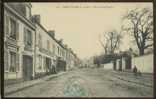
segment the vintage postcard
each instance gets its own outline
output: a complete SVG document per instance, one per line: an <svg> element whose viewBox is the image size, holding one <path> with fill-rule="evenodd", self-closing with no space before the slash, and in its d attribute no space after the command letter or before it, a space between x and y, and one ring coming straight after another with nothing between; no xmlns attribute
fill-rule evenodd
<svg viewBox="0 0 156 99"><path fill-rule="evenodd" d="M78 2L74 3L70 2L5 2L4 5L4 97L153 97L154 95L154 82L153 75L154 77L153 44L153 2Z"/></svg>

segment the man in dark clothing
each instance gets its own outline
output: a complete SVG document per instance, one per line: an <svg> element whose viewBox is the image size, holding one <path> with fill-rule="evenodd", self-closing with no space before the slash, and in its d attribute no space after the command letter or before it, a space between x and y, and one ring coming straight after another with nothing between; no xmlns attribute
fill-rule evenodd
<svg viewBox="0 0 156 99"><path fill-rule="evenodd" d="M137 77L137 68L138 67L134 66L133 71L133 72Z"/></svg>

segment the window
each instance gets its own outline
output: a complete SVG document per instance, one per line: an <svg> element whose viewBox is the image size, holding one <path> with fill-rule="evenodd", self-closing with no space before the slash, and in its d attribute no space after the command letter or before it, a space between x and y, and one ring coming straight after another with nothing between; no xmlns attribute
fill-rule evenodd
<svg viewBox="0 0 156 99"><path fill-rule="evenodd" d="M24 16L26 16L26 9L25 5L24 5L20 3L8 3L8 5L14 9L20 14Z"/></svg>
<svg viewBox="0 0 156 99"><path fill-rule="evenodd" d="M32 45L32 34L30 30L26 29L24 29L25 33L24 31L25 35L24 33L25 37L24 38L25 41L24 41L27 46L31 47Z"/></svg>
<svg viewBox="0 0 156 99"><path fill-rule="evenodd" d="M18 5L19 6L19 9L18 9L20 14L22 14L23 16L26 16L26 7L24 5ZM20 9L20 10L19 9Z"/></svg>
<svg viewBox="0 0 156 99"><path fill-rule="evenodd" d="M43 64L44 68L43 66L44 70L46 70L46 57L43 57L44 63L43 62L44 66Z"/></svg>
<svg viewBox="0 0 156 99"><path fill-rule="evenodd" d="M5 35L8 34L9 34L9 16L7 15L5 15L5 24L4 22L5 26L5 31L4 29Z"/></svg>
<svg viewBox="0 0 156 99"><path fill-rule="evenodd" d="M16 25L16 21L10 18L10 37L14 39L16 39L16 28L17 30Z"/></svg>
<svg viewBox="0 0 156 99"><path fill-rule="evenodd" d="M61 50L61 56L63 56L63 50Z"/></svg>
<svg viewBox="0 0 156 99"><path fill-rule="evenodd" d="M31 31L28 30L27 33L27 43L30 47L32 44L32 36Z"/></svg>
<svg viewBox="0 0 156 99"><path fill-rule="evenodd" d="M53 54L55 54L55 45L53 43L52 47L53 45Z"/></svg>
<svg viewBox="0 0 156 99"><path fill-rule="evenodd" d="M61 50L61 56L63 56L63 50Z"/></svg>
<svg viewBox="0 0 156 99"><path fill-rule="evenodd" d="M63 55L64 58L64 49L62 53Z"/></svg>
<svg viewBox="0 0 156 99"><path fill-rule="evenodd" d="M39 55L39 67L37 68L42 69L42 57L43 56Z"/></svg>
<svg viewBox="0 0 156 99"><path fill-rule="evenodd" d="M50 43L48 39L47 42L47 49L50 50Z"/></svg>
<svg viewBox="0 0 156 99"><path fill-rule="evenodd" d="M58 56L59 54L59 47L57 47L58 51Z"/></svg>
<svg viewBox="0 0 156 99"><path fill-rule="evenodd" d="M59 53L60 57L62 52L61 50L61 48Z"/></svg>
<svg viewBox="0 0 156 99"><path fill-rule="evenodd" d="M40 48L42 48L42 38L40 34L39 33L39 38L38 43Z"/></svg>
<svg viewBox="0 0 156 99"><path fill-rule="evenodd" d="M16 72L16 53L12 52L10 52L10 66L9 71L12 72Z"/></svg>

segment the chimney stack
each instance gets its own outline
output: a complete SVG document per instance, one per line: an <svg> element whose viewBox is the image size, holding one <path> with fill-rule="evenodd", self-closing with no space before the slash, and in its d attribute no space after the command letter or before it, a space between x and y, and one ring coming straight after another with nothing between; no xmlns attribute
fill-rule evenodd
<svg viewBox="0 0 156 99"><path fill-rule="evenodd" d="M33 18L33 22L39 23L39 25L41 20L40 19L40 15L34 15Z"/></svg>
<svg viewBox="0 0 156 99"><path fill-rule="evenodd" d="M63 39L61 39L58 41L62 44L63 43Z"/></svg>
<svg viewBox="0 0 156 99"><path fill-rule="evenodd" d="M55 37L55 31L54 30L50 30L47 32L51 35L49 36Z"/></svg>
<svg viewBox="0 0 156 99"><path fill-rule="evenodd" d="M67 44L63 45L66 47L64 48L68 48Z"/></svg>

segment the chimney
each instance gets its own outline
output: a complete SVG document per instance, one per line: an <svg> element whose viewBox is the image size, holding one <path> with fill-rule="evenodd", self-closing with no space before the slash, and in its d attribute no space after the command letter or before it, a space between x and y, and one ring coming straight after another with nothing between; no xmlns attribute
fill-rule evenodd
<svg viewBox="0 0 156 99"><path fill-rule="evenodd" d="M40 15L34 15L33 18L33 22L39 23L40 25Z"/></svg>
<svg viewBox="0 0 156 99"><path fill-rule="evenodd" d="M65 48L69 48L68 47L65 43L64 47L65 45Z"/></svg>
<svg viewBox="0 0 156 99"><path fill-rule="evenodd" d="M51 35L49 36L55 37L55 31L54 30L50 30L47 32Z"/></svg>
<svg viewBox="0 0 156 99"><path fill-rule="evenodd" d="M61 39L58 41L62 44L63 43L63 39Z"/></svg>

